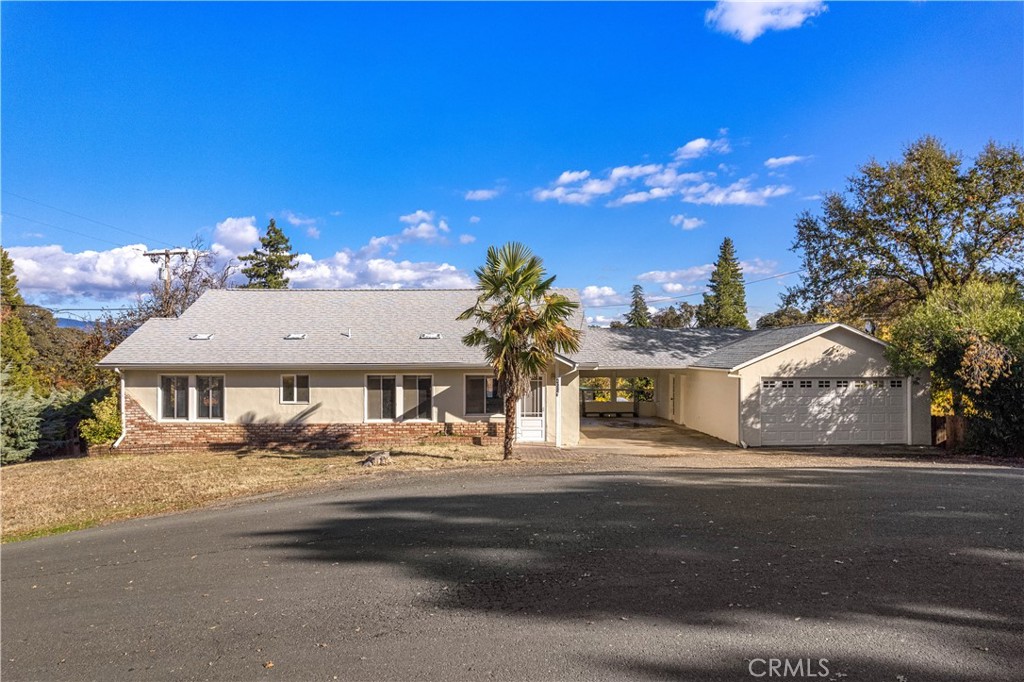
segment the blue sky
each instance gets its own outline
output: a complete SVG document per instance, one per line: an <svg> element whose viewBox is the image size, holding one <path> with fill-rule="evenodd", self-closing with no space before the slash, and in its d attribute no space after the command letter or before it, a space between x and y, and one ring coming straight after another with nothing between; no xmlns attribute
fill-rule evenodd
<svg viewBox="0 0 1024 682"><path fill-rule="evenodd" d="M633 283L641 283L656 307L676 296L697 303L722 239L732 236L749 282L799 269L799 257L790 251L797 214L819 209L821 192L843 189L847 177L868 159L893 160L908 142L930 133L971 158L989 139L1021 145L1024 125L1024 6L1020 3L527 3L521 4L9 3L2 4L2 233L29 301L56 307L118 306L149 286L157 271L140 250L185 245L197 234L223 259L248 251L273 216L302 256L294 287L467 286L488 245L519 239L540 254L560 285L581 289L589 317L605 323L619 313ZM780 290L798 280L794 274L747 287L752 319L776 307Z"/></svg>

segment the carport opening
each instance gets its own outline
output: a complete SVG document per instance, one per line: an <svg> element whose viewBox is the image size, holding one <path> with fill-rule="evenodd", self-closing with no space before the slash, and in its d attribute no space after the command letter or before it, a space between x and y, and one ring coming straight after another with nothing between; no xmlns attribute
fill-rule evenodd
<svg viewBox="0 0 1024 682"><path fill-rule="evenodd" d="M646 376L619 376L615 373L582 376L580 384L580 419L616 419L654 417L657 413L655 383L653 378Z"/></svg>

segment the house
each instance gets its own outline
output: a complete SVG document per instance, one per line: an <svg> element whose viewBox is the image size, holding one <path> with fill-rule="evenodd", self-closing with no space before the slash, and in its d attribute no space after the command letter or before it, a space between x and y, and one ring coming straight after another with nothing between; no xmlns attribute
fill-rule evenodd
<svg viewBox="0 0 1024 682"><path fill-rule="evenodd" d="M149 320L98 364L120 373L125 426L117 447L138 451L280 445L331 448L393 445L441 435L498 443L503 432L503 404L481 349L464 346L461 339L474 323L455 319L477 298L474 290L209 290L178 318ZM639 412L673 421L742 446L854 443L929 443L930 434L928 385L919 377L894 376L884 358L884 342L842 324L821 324L751 332L726 329L586 329L580 311L569 322L582 331L581 350L571 357L557 356L519 405L518 440L573 447L580 439L581 381L607 377L616 404L618 378L649 377L655 386ZM578 302L575 290L558 290Z"/></svg>

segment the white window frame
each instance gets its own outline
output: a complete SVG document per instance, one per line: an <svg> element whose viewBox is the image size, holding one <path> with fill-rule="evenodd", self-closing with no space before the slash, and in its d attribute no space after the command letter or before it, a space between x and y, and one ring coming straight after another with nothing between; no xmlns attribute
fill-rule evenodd
<svg viewBox="0 0 1024 682"><path fill-rule="evenodd" d="M399 378L403 375L396 373L390 374L386 373L377 372L364 374L363 386L364 406L364 423L396 423L400 421L401 409L401 391L399 388ZM368 413L368 401L369 391L368 380L369 376L394 377L395 381L395 418L369 418Z"/></svg>
<svg viewBox="0 0 1024 682"><path fill-rule="evenodd" d="M434 408L435 386L434 375L431 373L411 373L407 374L397 375L401 378L400 387L396 379L396 393L401 394L396 399L396 420L406 423L431 423L436 421ZM420 418L404 419L402 415L405 413L404 396L404 381L406 376L419 378L426 377L430 378L430 387L429 418Z"/></svg>
<svg viewBox="0 0 1024 682"><path fill-rule="evenodd" d="M295 374L281 374L279 380L279 403L283 405L307 405L311 403L312 391L312 387L309 374L293 373ZM298 400L297 376L303 376L307 377L307 389L311 395L304 401ZM284 381L285 377L291 377L293 380L294 393L296 399L289 401L284 399Z"/></svg>
<svg viewBox="0 0 1024 682"><path fill-rule="evenodd" d="M227 418L227 412L226 408L227 398L227 388L226 375L222 373L204 373L190 376L190 399L189 412L191 420L202 422L213 422L218 423L225 422ZM198 388L198 376L207 377L220 377L222 380L223 390L223 394L222 398L224 402L222 409L223 416L219 418L205 417L199 417L199 404L200 398Z"/></svg>
<svg viewBox="0 0 1024 682"><path fill-rule="evenodd" d="M168 373L168 374L158 374L157 391L157 411L158 421L165 422L186 422L192 419L193 411L195 402L194 397L194 380L193 375ZM163 379L171 377L178 378L182 377L186 378L187 386L187 397L188 403L185 417L163 417L163 410L164 394L163 383Z"/></svg>
<svg viewBox="0 0 1024 682"><path fill-rule="evenodd" d="M484 413L472 413L468 411L468 400L467 379L473 377L481 377L486 379L490 378L497 382L497 380L494 374L480 373L467 373L463 375L462 383L463 401L463 416L468 417L487 417L492 418L498 416L504 417L504 409L498 412L492 413L482 412ZM484 401L486 408L486 395ZM502 402L502 408L504 408L504 402Z"/></svg>

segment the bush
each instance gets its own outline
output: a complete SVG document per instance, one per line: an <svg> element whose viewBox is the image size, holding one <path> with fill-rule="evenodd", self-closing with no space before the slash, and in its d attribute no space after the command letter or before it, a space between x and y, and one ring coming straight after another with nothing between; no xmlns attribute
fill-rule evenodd
<svg viewBox="0 0 1024 682"><path fill-rule="evenodd" d="M121 423L119 407L119 400L117 391L113 390L105 397L92 403L91 407L92 417L82 420L78 426L82 437L89 445L96 445L112 443L121 435Z"/></svg>
<svg viewBox="0 0 1024 682"><path fill-rule="evenodd" d="M91 414L90 407L99 392L85 394L81 389L73 388L69 390L54 391L40 413L40 437L36 454L40 456L50 456L69 453L69 449L74 445L77 439L77 428L80 421Z"/></svg>
<svg viewBox="0 0 1024 682"><path fill-rule="evenodd" d="M34 453L40 436L39 422L42 403L31 390L18 390L10 388L8 382L8 372L0 372L0 464L5 465L25 461Z"/></svg>

